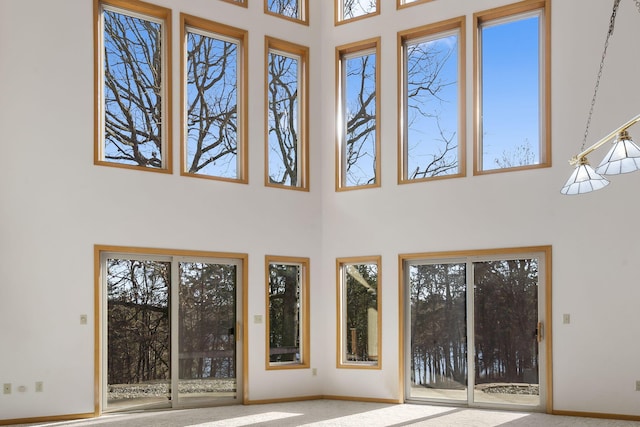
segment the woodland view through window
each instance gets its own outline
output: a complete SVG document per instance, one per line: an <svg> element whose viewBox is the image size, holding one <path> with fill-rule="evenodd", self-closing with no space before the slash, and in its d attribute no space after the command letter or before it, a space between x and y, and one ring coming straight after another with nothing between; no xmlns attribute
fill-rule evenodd
<svg viewBox="0 0 640 427"><path fill-rule="evenodd" d="M264 0L265 5L264 5L266 13L285 18L301 23L308 24L307 12L308 6L308 0Z"/></svg>
<svg viewBox="0 0 640 427"><path fill-rule="evenodd" d="M267 53L266 63L267 72L266 103L268 132L266 156L267 170L266 184L307 190L308 173L307 166L308 160L307 139L307 104L306 100L308 76L307 60L308 48L272 38L266 37Z"/></svg>
<svg viewBox="0 0 640 427"><path fill-rule="evenodd" d="M339 153L337 161L338 174L337 181L337 189L349 189L380 185L380 163L379 154L380 150L378 113L380 109L379 84L379 54L380 38L337 48L337 63L339 79L338 86L338 95L339 122L338 139Z"/></svg>
<svg viewBox="0 0 640 427"><path fill-rule="evenodd" d="M121 0L98 3L100 16L96 50L98 63L96 64L98 97L96 104L98 124L97 128L95 160L97 164L144 168L150 170L169 172L171 168L170 141L170 103L168 99L171 91L170 66L170 10L156 6L145 7L145 15L136 10L137 6Z"/></svg>
<svg viewBox="0 0 640 427"><path fill-rule="evenodd" d="M245 78L246 72L243 68L246 62L245 49L247 35L246 31L181 14L185 40L183 56L185 64L183 82L184 88L184 118L185 122L183 150L183 174L246 182L246 124Z"/></svg>
<svg viewBox="0 0 640 427"><path fill-rule="evenodd" d="M267 330L268 356L267 369L282 368L304 368L309 367L309 300L308 296L309 288L309 258L281 257L267 256L267 311L268 315Z"/></svg>
<svg viewBox="0 0 640 427"><path fill-rule="evenodd" d="M474 14L475 20L479 69L476 70L479 102L474 103L480 110L477 115L480 121L476 123L475 172L550 165L550 134L548 128L549 113L548 84L545 77L549 74L548 33L548 22L544 0L523 2L518 8L502 8Z"/></svg>
<svg viewBox="0 0 640 427"><path fill-rule="evenodd" d="M360 257L337 259L338 315L338 349L337 366L343 368L355 367L381 369L381 313L380 282L380 257Z"/></svg>
<svg viewBox="0 0 640 427"><path fill-rule="evenodd" d="M400 115L403 119L399 122L401 138L401 170L400 183L437 177L464 175L464 132L459 131L464 128L464 49L460 45L460 40L464 40L464 17L399 33L401 54L402 86L399 92L402 108Z"/></svg>

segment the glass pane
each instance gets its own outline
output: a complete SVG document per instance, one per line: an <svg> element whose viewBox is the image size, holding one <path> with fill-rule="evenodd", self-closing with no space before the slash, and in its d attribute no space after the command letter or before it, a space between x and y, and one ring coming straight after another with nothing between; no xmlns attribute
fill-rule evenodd
<svg viewBox="0 0 640 427"><path fill-rule="evenodd" d="M475 311L475 378L474 401L488 403L506 403L530 405L539 405L539 399L537 323L538 323L538 259L515 259L474 263Z"/></svg>
<svg viewBox="0 0 640 427"><path fill-rule="evenodd" d="M377 6L377 0L342 0L342 15L341 19L346 20L366 15L372 13L376 12Z"/></svg>
<svg viewBox="0 0 640 427"><path fill-rule="evenodd" d="M170 263L164 262L121 259L107 259L107 338L108 342L107 359L107 405L109 410L131 408L140 406L151 407L169 406L170 392L169 284L170 278Z"/></svg>
<svg viewBox="0 0 640 427"><path fill-rule="evenodd" d="M378 356L378 281L378 264L349 264L344 267L345 274L344 293L346 315L343 334L345 341L343 363L356 363L377 364Z"/></svg>
<svg viewBox="0 0 640 427"><path fill-rule="evenodd" d="M236 266L223 264L211 264L195 262L180 262L179 310L179 396L180 402L196 403L213 398L234 398L236 394Z"/></svg>
<svg viewBox="0 0 640 427"><path fill-rule="evenodd" d="M301 327L301 307L300 303L301 289L300 285L301 277L301 269L300 265L270 264L269 269L269 360L270 364L287 363L299 363L301 359L300 349Z"/></svg>
<svg viewBox="0 0 640 427"><path fill-rule="evenodd" d="M270 51L268 58L268 145L269 183L290 186L298 186L299 160L299 99L298 95L299 77L299 59L288 54L284 55Z"/></svg>
<svg viewBox="0 0 640 427"><path fill-rule="evenodd" d="M458 59L458 35L454 34L426 40L406 43L406 53L405 81L406 85L406 117L405 121L406 143L406 179L418 179L459 173L458 158L458 122L459 118Z"/></svg>
<svg viewBox="0 0 640 427"><path fill-rule="evenodd" d="M271 12L295 19L301 19L299 0L268 0L268 10Z"/></svg>
<svg viewBox="0 0 640 427"><path fill-rule="evenodd" d="M466 263L452 263L450 264L434 264L410 265L409 272L411 326L411 384L410 397L417 398L467 400L467 379L468 375L466 329Z"/></svg>
<svg viewBox="0 0 640 427"><path fill-rule="evenodd" d="M116 163L155 168L163 168L162 117L162 64L163 60L162 37L162 24L114 12L109 10L104 10L104 56L103 69L104 85L103 89L104 103L104 135L103 160Z"/></svg>
<svg viewBox="0 0 640 427"><path fill-rule="evenodd" d="M239 178L238 151L238 43L188 32L187 37L186 68L187 124L186 171L190 173L218 177L235 179Z"/></svg>
<svg viewBox="0 0 640 427"><path fill-rule="evenodd" d="M377 122L376 101L376 53L370 53L362 55L344 58L344 87L343 118L346 135L342 157L344 176L343 185L347 187L376 184L376 126Z"/></svg>
<svg viewBox="0 0 640 427"><path fill-rule="evenodd" d="M488 170L536 164L540 163L540 98L541 94L539 52L540 35L539 30L540 20L538 16L533 16L495 25L484 26L481 30L482 50L482 136L482 170Z"/></svg>

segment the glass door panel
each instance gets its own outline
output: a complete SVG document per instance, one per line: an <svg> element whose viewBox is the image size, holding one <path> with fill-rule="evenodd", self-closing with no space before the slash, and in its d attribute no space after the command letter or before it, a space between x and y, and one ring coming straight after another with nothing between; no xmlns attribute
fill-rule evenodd
<svg viewBox="0 0 640 427"><path fill-rule="evenodd" d="M169 287L171 264L166 262L132 259L107 259L107 410L133 409L138 407L151 408L169 407L170 403L170 350Z"/></svg>
<svg viewBox="0 0 640 427"><path fill-rule="evenodd" d="M237 389L236 366L236 306L237 270L236 265L198 262L179 262L180 281L179 285L178 334L178 363L179 367L178 396L180 404L195 405L202 403L209 403L213 400L235 399Z"/></svg>
<svg viewBox="0 0 640 427"><path fill-rule="evenodd" d="M473 402L526 405L539 405L539 366L537 333L538 319L538 259L510 259L473 263L474 304L475 378Z"/></svg>
<svg viewBox="0 0 640 427"><path fill-rule="evenodd" d="M411 386L409 392L411 398L441 399L467 401L467 383L466 296L466 263L413 264L408 267L410 300L410 378Z"/></svg>

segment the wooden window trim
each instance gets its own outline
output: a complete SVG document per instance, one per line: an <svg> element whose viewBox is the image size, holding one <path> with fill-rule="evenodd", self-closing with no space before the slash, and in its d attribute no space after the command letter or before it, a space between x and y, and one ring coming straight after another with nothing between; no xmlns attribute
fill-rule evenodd
<svg viewBox="0 0 640 427"><path fill-rule="evenodd" d="M187 14L181 13L180 18L181 46L180 64L181 76L181 113L180 117L181 129L181 167L180 174L188 177L247 184L249 168L248 158L248 35L249 31ZM213 34L238 40L239 77L238 98L238 126L237 147L239 159L238 178L231 178L191 173L187 172L187 135L186 104L187 100L186 79L186 66L187 30L188 26Z"/></svg>
<svg viewBox="0 0 640 427"><path fill-rule="evenodd" d="M266 275L265 286L265 370L272 370L308 369L310 366L310 299L309 295L310 285L310 259L306 257L294 257L267 255L265 258L265 277ZM301 356L300 361L296 363L271 363L269 359L270 347L270 320L269 287L270 277L269 273L271 264L300 265L301 270L300 299L301 315L300 333L301 337L300 344Z"/></svg>
<svg viewBox="0 0 640 427"><path fill-rule="evenodd" d="M462 16L444 21L398 32L397 36L398 74L398 137L397 160L398 184L404 184L461 177L466 176L466 73L466 16ZM406 143L405 130L405 110L404 106L406 101L405 84L405 68L406 56L404 47L407 42L415 39L445 32L457 29L459 34L458 41L458 135L458 173L455 174L415 179L408 179L405 161L405 147Z"/></svg>
<svg viewBox="0 0 640 427"><path fill-rule="evenodd" d="M298 147L299 165L298 178L299 182L297 186L289 185L274 184L269 182L269 141L268 129L265 129L265 133L264 178L265 186L290 190L309 191L309 104L308 100L309 88L309 48L301 45L268 36L265 36L265 80L264 84L265 96L264 112L265 116L265 126L268 127L269 101L269 87L268 83L269 79L268 67L269 63L269 51L272 50L280 51L295 56L299 57L300 79L298 83L298 88L300 123Z"/></svg>
<svg viewBox="0 0 640 427"><path fill-rule="evenodd" d="M172 58L171 9L153 4L137 0L94 0L93 15L94 37L94 165L170 174L173 170L172 129ZM103 53L104 42L103 13L103 6L124 10L123 11L150 17L162 21L163 37L163 56L162 71L163 75L162 116L163 120L161 137L164 142L162 157L163 156L164 168L154 168L124 164L103 160L102 155L104 147L104 120Z"/></svg>
<svg viewBox="0 0 640 427"><path fill-rule="evenodd" d="M357 257L336 258L336 368L343 369L355 369L378 370L382 370L382 275L381 256L361 256ZM343 361L343 283L343 267L347 264L376 264L377 268L377 347L378 360L376 364L352 362L350 363Z"/></svg>
<svg viewBox="0 0 640 427"><path fill-rule="evenodd" d="M241 7L248 8L248 0L243 0L239 1L233 0L220 0L222 1L236 5Z"/></svg>
<svg viewBox="0 0 640 427"><path fill-rule="evenodd" d="M264 13L268 15L274 16L288 21L304 25L309 26L309 0L297 0L299 6L301 10L300 11L301 19L289 17L275 12L270 11L268 7L268 0L264 0Z"/></svg>
<svg viewBox="0 0 640 427"><path fill-rule="evenodd" d="M381 40L380 36L375 38L369 39L336 47L335 54L336 71L335 78L336 119L338 124L343 121L343 92L342 88L344 84L342 77L343 62L343 57L350 54L368 50L374 50L376 57L376 71L375 75L376 99L375 103L376 113L376 132L375 139L376 161L375 169L376 179L373 184L353 186L347 186L343 184L342 167L342 150L345 137L340 127L336 125L335 166L335 191L348 191L361 189L376 188L381 186L381 175L380 130L381 92L380 94L381 78L380 64Z"/></svg>
<svg viewBox="0 0 640 427"><path fill-rule="evenodd" d="M473 112L473 133L474 137L473 150L473 175L480 175L552 167L551 128L551 13L550 0L523 0L523 1L474 13L473 18ZM481 59L480 38L479 34L482 24L495 20L513 17L538 10L542 11L540 15L543 28L540 34L541 41L540 48L545 50L540 60L544 62L540 68L540 78L542 101L540 106L542 110L540 116L542 122L539 146L541 153L541 160L538 164L505 168L500 168L488 170L483 170L481 166L482 139L481 134L481 114L480 65Z"/></svg>

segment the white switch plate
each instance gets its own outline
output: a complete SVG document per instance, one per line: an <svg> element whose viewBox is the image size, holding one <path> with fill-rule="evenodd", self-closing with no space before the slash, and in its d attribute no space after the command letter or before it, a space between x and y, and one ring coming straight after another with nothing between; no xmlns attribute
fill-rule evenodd
<svg viewBox="0 0 640 427"><path fill-rule="evenodd" d="M563 314L563 323L566 324L570 324L570 314L565 314L567 313Z"/></svg>
<svg viewBox="0 0 640 427"><path fill-rule="evenodd" d="M636 391L640 391L640 380L637 380L636 383Z"/></svg>
<svg viewBox="0 0 640 427"><path fill-rule="evenodd" d="M80 317L80 324L82 325L86 325L88 321L88 316L85 314L81 314Z"/></svg>
<svg viewBox="0 0 640 427"><path fill-rule="evenodd" d="M12 388L10 383L4 383L3 386L3 394L11 394L11 390Z"/></svg>
<svg viewBox="0 0 640 427"><path fill-rule="evenodd" d="M43 392L43 382L41 381L39 381L35 383L35 392Z"/></svg>
<svg viewBox="0 0 640 427"><path fill-rule="evenodd" d="M261 324L263 321L263 316L261 315L254 315L254 323L257 324Z"/></svg>

